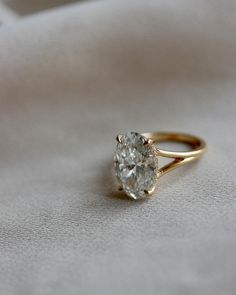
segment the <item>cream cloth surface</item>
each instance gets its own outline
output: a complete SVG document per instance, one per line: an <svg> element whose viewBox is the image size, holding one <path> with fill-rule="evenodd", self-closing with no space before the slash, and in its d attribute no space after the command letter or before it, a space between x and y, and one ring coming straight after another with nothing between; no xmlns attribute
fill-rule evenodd
<svg viewBox="0 0 236 295"><path fill-rule="evenodd" d="M0 294L8 295L83 294L212 294L221 295L236 294L236 166L235 146L236 106L236 7L234 1L183 1L150 0L146 1L89 1L66 6L32 15L0 27L0 272ZM196 134L205 138L209 147L208 153L198 162L176 170L160 179L157 193L147 201L136 202L116 197L115 187L110 173L116 134L129 131L145 132L158 130L179 131Z"/></svg>

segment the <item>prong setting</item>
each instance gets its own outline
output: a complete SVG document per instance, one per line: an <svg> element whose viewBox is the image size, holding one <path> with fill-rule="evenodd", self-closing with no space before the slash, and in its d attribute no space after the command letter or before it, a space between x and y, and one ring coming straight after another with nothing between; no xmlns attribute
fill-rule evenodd
<svg viewBox="0 0 236 295"><path fill-rule="evenodd" d="M153 144L153 140L149 138L146 138L144 141L143 145L146 146L148 146Z"/></svg>
<svg viewBox="0 0 236 295"><path fill-rule="evenodd" d="M123 189L122 185L119 185L118 187L118 191L121 191L119 192L123 191Z"/></svg>
<svg viewBox="0 0 236 295"><path fill-rule="evenodd" d="M116 141L119 143L123 143L123 140L124 136L120 134L118 136L117 134Z"/></svg>
<svg viewBox="0 0 236 295"><path fill-rule="evenodd" d="M155 187L151 188L153 189L148 190L144 190L144 194L147 196L151 196L154 192L155 191Z"/></svg>

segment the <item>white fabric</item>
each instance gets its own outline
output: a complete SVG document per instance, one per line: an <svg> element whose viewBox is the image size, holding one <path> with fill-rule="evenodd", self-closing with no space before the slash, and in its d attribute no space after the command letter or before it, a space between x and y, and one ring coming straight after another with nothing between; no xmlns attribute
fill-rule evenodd
<svg viewBox="0 0 236 295"><path fill-rule="evenodd" d="M236 42L235 38L236 20L234 1L182 1L151 0L147 1L94 1L84 2L28 16L11 24L3 24L0 28L0 139L0 294L37 294L136 294L234 294L236 287L236 159L235 155L236 69ZM111 166L116 134L132 130L140 132L146 131L171 130L192 133L204 137L209 145L208 153L198 162L176 170L160 179L157 193L147 201L135 202L117 197L111 173Z"/></svg>

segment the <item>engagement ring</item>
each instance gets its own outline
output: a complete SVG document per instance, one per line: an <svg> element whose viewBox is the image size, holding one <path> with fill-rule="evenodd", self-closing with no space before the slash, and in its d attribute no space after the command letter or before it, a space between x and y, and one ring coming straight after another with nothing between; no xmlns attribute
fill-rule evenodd
<svg viewBox="0 0 236 295"><path fill-rule="evenodd" d="M117 135L117 146L114 159L115 172L119 186L119 190L123 190L128 196L136 200L148 196L152 195L155 190L158 178L170 171L185 164L201 157L206 150L206 145L205 141L198 137L180 133L170 133L166 132L144 133L142 134L131 132L124 135ZM191 151L169 151L158 148L158 142L177 142L186 144L191 147ZM158 162L158 158L161 157L173 158L174 160L159 169Z"/></svg>

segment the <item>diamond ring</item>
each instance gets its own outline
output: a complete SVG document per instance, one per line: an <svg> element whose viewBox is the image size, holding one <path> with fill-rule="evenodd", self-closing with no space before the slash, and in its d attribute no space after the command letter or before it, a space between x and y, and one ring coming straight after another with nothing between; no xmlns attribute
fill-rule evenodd
<svg viewBox="0 0 236 295"><path fill-rule="evenodd" d="M153 194L155 190L158 178L170 171L184 164L197 159L203 155L206 150L206 144L204 140L198 137L186 134L178 133L161 132L147 133L140 134L135 132L131 132L124 135L117 135L117 145L114 158L114 165L116 177L119 185L119 190L123 191L130 197L136 200ZM191 147L191 151L169 151L158 148L158 142L177 142L186 144ZM158 161L159 157L173 158L174 160L164 166L159 168Z"/></svg>

